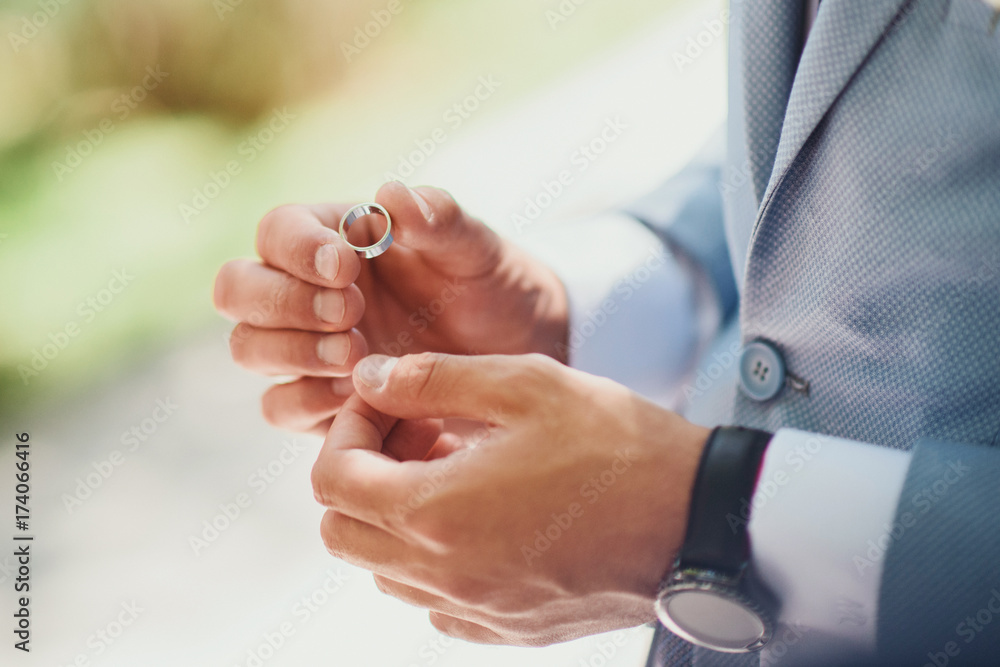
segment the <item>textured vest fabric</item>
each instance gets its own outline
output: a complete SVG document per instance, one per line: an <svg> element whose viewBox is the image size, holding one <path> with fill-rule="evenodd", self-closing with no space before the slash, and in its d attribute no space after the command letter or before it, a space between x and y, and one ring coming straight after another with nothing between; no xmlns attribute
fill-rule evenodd
<svg viewBox="0 0 1000 667"><path fill-rule="evenodd" d="M922 438L991 445L1000 433L1000 39L990 29L993 10L978 0L925 0L906 3L827 0L806 47L790 99L773 173L750 234L742 293L742 339L765 337L780 347L790 372L808 384L809 391L786 391L772 402L760 404L737 394L734 417L742 424L769 429L793 427L906 449ZM869 49L873 5L900 6ZM859 52L864 59L853 69Z"/></svg>
<svg viewBox="0 0 1000 667"><path fill-rule="evenodd" d="M727 328L700 364L726 370L686 405L685 415L703 424L732 423L771 430L792 427L895 448L915 450L899 511L905 511L912 495L933 484L962 451L977 466L965 485L941 500L887 555L880 602L879 645L891 657L920 662L954 636L961 611L976 613L977 585L1000 583L1000 457L992 447L1000 444L1000 32L997 11L980 0L825 0L800 58L802 24L797 0L732 0L731 8L728 156L721 178L726 243L740 300L739 324ZM778 346L797 385L762 404L738 391L732 350L759 337ZM755 665L758 659L674 648L670 654L699 665ZM1000 640L1000 614L993 631L979 633L962 658L990 655Z"/></svg>

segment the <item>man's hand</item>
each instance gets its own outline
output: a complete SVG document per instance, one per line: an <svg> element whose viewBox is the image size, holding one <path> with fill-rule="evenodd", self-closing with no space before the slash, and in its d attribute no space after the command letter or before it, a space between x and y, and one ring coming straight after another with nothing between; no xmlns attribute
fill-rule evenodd
<svg viewBox="0 0 1000 667"><path fill-rule="evenodd" d="M483 224L467 215L446 192L432 188L409 189L400 183L389 183L380 189L375 199L392 215L395 242L387 253L373 260L362 260L341 240L336 230L349 205L285 206L270 212L260 223L256 245L262 261L235 260L221 267L214 290L215 307L224 315L239 322L231 339L232 356L240 365L262 374L300 376L298 381L274 386L263 398L264 415L272 424L290 429L325 434L334 416L353 389L347 377L356 362L370 350L394 356L429 351L457 354L519 354L539 352L558 358L567 337L568 308L564 289L552 271L509 244ZM359 223L358 234L370 233ZM351 238L358 246L369 242Z"/></svg>
<svg viewBox="0 0 1000 667"><path fill-rule="evenodd" d="M614 382L578 372L540 355L471 357L425 354L396 359L377 355L362 361L353 372L358 394L348 400L331 429L311 475L317 499L329 509L322 522L322 536L331 554L373 571L379 589L400 599L431 610L430 621L445 634L480 643L543 645L652 621L654 596L683 539L693 478L709 431L652 404ZM464 443L441 429L440 418L459 418L488 424Z"/></svg>

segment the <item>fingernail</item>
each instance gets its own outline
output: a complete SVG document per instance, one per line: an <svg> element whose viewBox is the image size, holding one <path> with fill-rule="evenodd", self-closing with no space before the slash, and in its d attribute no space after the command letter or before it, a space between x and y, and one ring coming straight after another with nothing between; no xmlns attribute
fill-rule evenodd
<svg viewBox="0 0 1000 667"><path fill-rule="evenodd" d="M323 337L318 341L316 354L319 358L330 365L344 365L347 361L350 354L350 340L348 335L344 334L332 334Z"/></svg>
<svg viewBox="0 0 1000 667"><path fill-rule="evenodd" d="M352 377L339 377L332 380L332 390L335 396L349 396L354 393L355 390Z"/></svg>
<svg viewBox="0 0 1000 667"><path fill-rule="evenodd" d="M346 305L344 296L342 291L331 289L321 289L316 294L314 298L314 307L315 315L321 320L328 323L339 324L344 318Z"/></svg>
<svg viewBox="0 0 1000 667"><path fill-rule="evenodd" d="M358 377L365 385L373 389L379 389L384 385L391 371L398 362L398 358L381 355L371 355L360 362L358 366Z"/></svg>
<svg viewBox="0 0 1000 667"><path fill-rule="evenodd" d="M332 244L324 244L317 250L315 258L315 265L317 273L328 280L335 280L339 267L339 258L336 246Z"/></svg>
<svg viewBox="0 0 1000 667"><path fill-rule="evenodd" d="M431 209L427 201L416 191L408 187L407 189L426 220L430 220L432 213Z"/></svg>

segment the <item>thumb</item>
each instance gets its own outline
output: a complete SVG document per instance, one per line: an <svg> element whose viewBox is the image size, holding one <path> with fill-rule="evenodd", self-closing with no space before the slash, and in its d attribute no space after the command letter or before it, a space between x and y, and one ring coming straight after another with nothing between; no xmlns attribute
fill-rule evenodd
<svg viewBox="0 0 1000 667"><path fill-rule="evenodd" d="M406 419L443 418L461 418L502 425L512 417L522 413L537 403L531 396L551 395L545 374L537 371L559 363L540 355L510 356L501 355L481 356L465 356L426 353L395 358L379 355L368 356L356 365L354 372L354 383L360 397L375 409L386 414Z"/></svg>
<svg viewBox="0 0 1000 667"><path fill-rule="evenodd" d="M394 181L381 186L375 200L389 211L393 221L393 235L399 245L418 252L425 261L440 272L458 277L475 277L491 272L499 263L503 244L499 236L483 223L467 214L446 191L431 187L409 188L400 182Z"/></svg>

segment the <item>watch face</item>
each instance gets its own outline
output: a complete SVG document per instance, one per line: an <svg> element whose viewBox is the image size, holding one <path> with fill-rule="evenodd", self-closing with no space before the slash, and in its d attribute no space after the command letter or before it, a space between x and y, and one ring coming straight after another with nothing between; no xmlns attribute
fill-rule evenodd
<svg viewBox="0 0 1000 667"><path fill-rule="evenodd" d="M710 590L689 589L665 592L658 601L657 608L661 621L676 634L695 644L720 651L731 652L742 652L760 649L768 630L758 614L737 600Z"/></svg>

